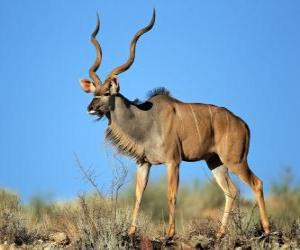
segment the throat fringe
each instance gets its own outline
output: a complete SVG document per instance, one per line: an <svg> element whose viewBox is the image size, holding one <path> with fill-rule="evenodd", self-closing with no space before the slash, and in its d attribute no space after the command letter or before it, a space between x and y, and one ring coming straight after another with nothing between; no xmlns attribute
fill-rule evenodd
<svg viewBox="0 0 300 250"><path fill-rule="evenodd" d="M108 128L106 130L106 140L116 147L119 152L130 157L140 160L145 158L144 148L139 144L131 137L122 131L122 129L117 126L113 124L110 124Z"/></svg>

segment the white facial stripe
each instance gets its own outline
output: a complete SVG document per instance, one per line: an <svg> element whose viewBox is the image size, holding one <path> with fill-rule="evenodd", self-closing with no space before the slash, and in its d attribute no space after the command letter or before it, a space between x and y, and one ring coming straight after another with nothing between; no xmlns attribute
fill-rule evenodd
<svg viewBox="0 0 300 250"><path fill-rule="evenodd" d="M100 96L94 96L94 98L99 99L102 97Z"/></svg>
<svg viewBox="0 0 300 250"><path fill-rule="evenodd" d="M97 112L95 110L91 110L87 112L90 114L95 114Z"/></svg>

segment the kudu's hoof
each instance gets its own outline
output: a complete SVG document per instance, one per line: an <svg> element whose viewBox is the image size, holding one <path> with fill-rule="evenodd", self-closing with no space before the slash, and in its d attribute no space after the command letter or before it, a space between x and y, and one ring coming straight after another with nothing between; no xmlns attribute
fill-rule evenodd
<svg viewBox="0 0 300 250"><path fill-rule="evenodd" d="M163 241L166 242L172 241L173 240L173 236L169 236L167 235L165 236Z"/></svg>
<svg viewBox="0 0 300 250"><path fill-rule="evenodd" d="M175 234L175 229L171 227L167 229L165 235L166 233L165 240L171 241L169 240L172 240Z"/></svg>
<svg viewBox="0 0 300 250"><path fill-rule="evenodd" d="M219 231L216 235L217 240L218 239L220 239L224 238L225 234L226 233L220 232Z"/></svg>
<svg viewBox="0 0 300 250"><path fill-rule="evenodd" d="M216 237L217 239L221 239L224 238L225 234L225 230L226 229L222 228L217 232Z"/></svg>
<svg viewBox="0 0 300 250"><path fill-rule="evenodd" d="M175 239L174 241L174 236L165 236L163 242L163 246L166 247L175 246L176 244Z"/></svg>
<svg viewBox="0 0 300 250"><path fill-rule="evenodd" d="M263 234L259 236L258 239L260 241L261 241L267 238L272 235L270 232L263 232L265 233L261 233Z"/></svg>
<svg viewBox="0 0 300 250"><path fill-rule="evenodd" d="M129 237L133 237L135 235L137 227L133 225L131 225L128 230L128 235Z"/></svg>

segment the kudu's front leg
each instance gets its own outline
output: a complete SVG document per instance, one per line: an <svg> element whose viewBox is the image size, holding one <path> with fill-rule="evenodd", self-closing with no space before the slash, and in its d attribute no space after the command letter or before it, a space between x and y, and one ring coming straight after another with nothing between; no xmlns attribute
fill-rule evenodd
<svg viewBox="0 0 300 250"><path fill-rule="evenodd" d="M138 163L137 171L136 184L136 197L135 204L133 212L132 223L129 229L128 233L129 235L133 235L136 231L137 228L136 223L139 210L141 202L142 197L147 184L149 175L149 171L151 166L149 163L141 163L143 164Z"/></svg>
<svg viewBox="0 0 300 250"><path fill-rule="evenodd" d="M179 182L179 163L173 162L167 164L167 168L168 188L168 198L169 218L169 223L168 227L166 231L166 234L168 238L172 238L175 234L175 212L176 198Z"/></svg>

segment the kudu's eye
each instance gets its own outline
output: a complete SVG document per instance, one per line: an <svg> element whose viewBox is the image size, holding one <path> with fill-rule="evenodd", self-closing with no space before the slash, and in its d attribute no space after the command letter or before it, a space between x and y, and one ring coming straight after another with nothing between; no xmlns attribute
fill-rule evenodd
<svg viewBox="0 0 300 250"><path fill-rule="evenodd" d="M111 94L108 92L103 95L105 96L109 96Z"/></svg>

